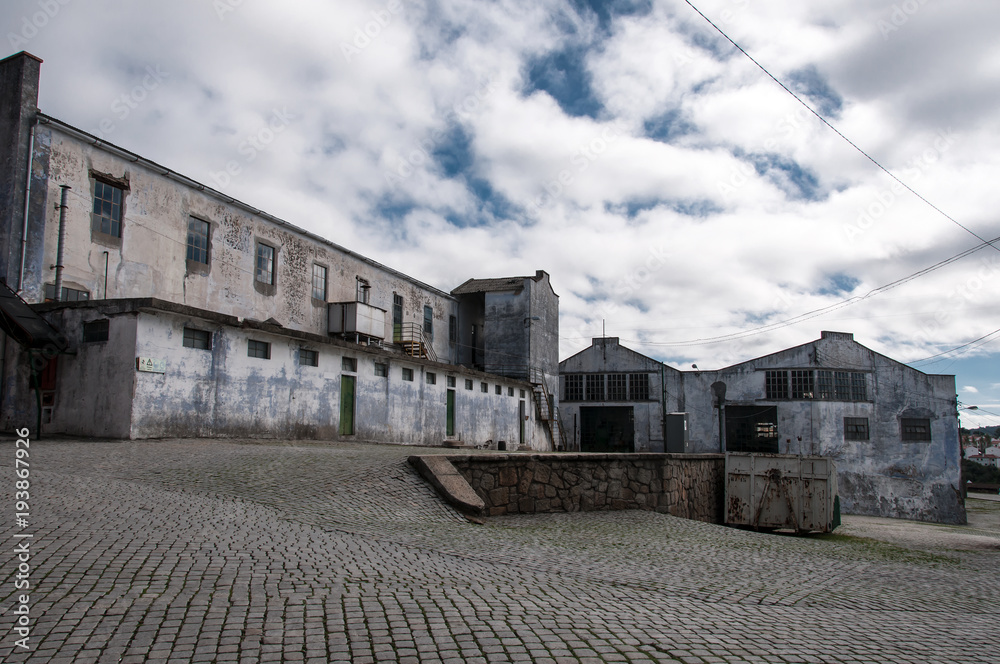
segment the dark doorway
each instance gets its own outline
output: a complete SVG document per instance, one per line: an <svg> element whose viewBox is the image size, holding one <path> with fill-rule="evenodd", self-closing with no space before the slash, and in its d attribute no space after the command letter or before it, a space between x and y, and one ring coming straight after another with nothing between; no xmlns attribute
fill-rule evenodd
<svg viewBox="0 0 1000 664"><path fill-rule="evenodd" d="M726 451L733 452L762 453L778 453L777 406L738 406L726 405L725 410L725 425Z"/></svg>
<svg viewBox="0 0 1000 664"><path fill-rule="evenodd" d="M634 452L634 426L633 407L580 407L581 427L581 452L626 453Z"/></svg>

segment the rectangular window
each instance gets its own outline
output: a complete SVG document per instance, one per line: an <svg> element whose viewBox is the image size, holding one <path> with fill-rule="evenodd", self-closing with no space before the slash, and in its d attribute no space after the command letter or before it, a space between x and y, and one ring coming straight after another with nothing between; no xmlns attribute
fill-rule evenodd
<svg viewBox="0 0 1000 664"><path fill-rule="evenodd" d="M512 387L508 387L508 395L509 397L513 397L514 395L514 388Z"/></svg>
<svg viewBox="0 0 1000 664"><path fill-rule="evenodd" d="M816 372L817 374L817 398L825 400L830 400L834 398L834 391L833 372L821 370Z"/></svg>
<svg viewBox="0 0 1000 664"><path fill-rule="evenodd" d="M183 327L183 347L206 350L211 350L211 333L207 331L187 327Z"/></svg>
<svg viewBox="0 0 1000 664"><path fill-rule="evenodd" d="M812 399L814 394L813 385L813 372L810 370L791 370L791 399Z"/></svg>
<svg viewBox="0 0 1000 664"><path fill-rule="evenodd" d="M848 417L844 417L844 432L845 440L865 441L869 440L869 423L868 418Z"/></svg>
<svg viewBox="0 0 1000 664"><path fill-rule="evenodd" d="M413 369L404 367L402 370L402 380L412 382L414 378L413 377Z"/></svg>
<svg viewBox="0 0 1000 664"><path fill-rule="evenodd" d="M263 359L270 359L270 350L271 344L268 342L264 342L250 339L252 340L248 340L248 357L251 357Z"/></svg>
<svg viewBox="0 0 1000 664"><path fill-rule="evenodd" d="M521 389L519 395L521 399L524 399L526 396L525 390L523 389Z"/></svg>
<svg viewBox="0 0 1000 664"><path fill-rule="evenodd" d="M357 372L357 362L356 358L346 357L342 357L342 370L349 372Z"/></svg>
<svg viewBox="0 0 1000 664"><path fill-rule="evenodd" d="M469 379L465 379L465 389L468 390L473 390L473 380Z"/></svg>
<svg viewBox="0 0 1000 664"><path fill-rule="evenodd" d="M784 370L770 370L765 372L765 399L787 399L789 395L788 388L788 372Z"/></svg>
<svg viewBox="0 0 1000 664"><path fill-rule="evenodd" d="M627 390L627 374L609 374L607 377L607 399L611 401L624 401L628 399Z"/></svg>
<svg viewBox="0 0 1000 664"><path fill-rule="evenodd" d="M432 385L436 384L436 374L432 372L427 372L425 375L425 379L427 384Z"/></svg>
<svg viewBox="0 0 1000 664"><path fill-rule="evenodd" d="M458 328L457 317L452 314L449 318L449 343L457 343L458 339Z"/></svg>
<svg viewBox="0 0 1000 664"><path fill-rule="evenodd" d="M363 303L368 304L370 300L370 283L365 279L364 279L359 276L356 279L356 301Z"/></svg>
<svg viewBox="0 0 1000 664"><path fill-rule="evenodd" d="M863 373L851 373L851 400L856 401L867 401L867 384L866 375Z"/></svg>
<svg viewBox="0 0 1000 664"><path fill-rule="evenodd" d="M604 401L604 375L597 374L599 375L586 375L586 401Z"/></svg>
<svg viewBox="0 0 1000 664"><path fill-rule="evenodd" d="M299 365L306 366L318 367L318 351L302 348L300 348L298 356L299 360Z"/></svg>
<svg viewBox="0 0 1000 664"><path fill-rule="evenodd" d="M495 384L495 394L497 395L501 395L502 393L502 389L501 385L497 384L496 386Z"/></svg>
<svg viewBox="0 0 1000 664"><path fill-rule="evenodd" d="M62 287L60 301L64 302L87 301L90 299L90 292L66 287ZM44 297L45 301L51 301L55 300L55 288L54 284L45 284L44 289Z"/></svg>
<svg viewBox="0 0 1000 664"><path fill-rule="evenodd" d="M921 418L901 418L901 439L904 441L931 441L930 420Z"/></svg>
<svg viewBox="0 0 1000 664"><path fill-rule="evenodd" d="M582 401L584 393L583 388L583 375L579 374L567 374L565 377L563 400L568 401Z"/></svg>
<svg viewBox="0 0 1000 664"><path fill-rule="evenodd" d="M209 240L210 224L200 219L192 217L189 220L187 239L187 248L186 259L192 261L208 265L209 259Z"/></svg>
<svg viewBox="0 0 1000 664"><path fill-rule="evenodd" d="M84 323L83 328L83 343L90 343L108 341L109 337L109 319L102 319Z"/></svg>
<svg viewBox="0 0 1000 664"><path fill-rule="evenodd" d="M839 372L834 372L834 398L837 400L850 400L850 374L847 372Z"/></svg>
<svg viewBox="0 0 1000 664"><path fill-rule="evenodd" d="M374 375L378 377L388 377L388 365L384 363L374 362Z"/></svg>
<svg viewBox="0 0 1000 664"><path fill-rule="evenodd" d="M327 298L328 272L326 267L317 264L313 264L312 277L312 299L319 300L325 302Z"/></svg>
<svg viewBox="0 0 1000 664"><path fill-rule="evenodd" d="M424 306L423 310L424 314L423 331L427 338L433 340L433 309L429 306Z"/></svg>
<svg viewBox="0 0 1000 664"><path fill-rule="evenodd" d="M121 188L96 180L95 186L93 213L92 221L94 230L115 237L121 237L122 205L123 192Z"/></svg>
<svg viewBox="0 0 1000 664"><path fill-rule="evenodd" d="M448 376L447 379L447 386L453 388L456 386L456 378L453 376Z"/></svg>
<svg viewBox="0 0 1000 664"><path fill-rule="evenodd" d="M255 279L259 282L270 285L274 285L274 267L275 251L274 247L258 242L256 254L256 266Z"/></svg>
<svg viewBox="0 0 1000 664"><path fill-rule="evenodd" d="M481 392L484 393L488 393L488 384L485 382L481 382Z"/></svg>
<svg viewBox="0 0 1000 664"><path fill-rule="evenodd" d="M642 374L633 374L629 376L630 392L630 399L633 401L642 401L649 400L649 375L644 373Z"/></svg>

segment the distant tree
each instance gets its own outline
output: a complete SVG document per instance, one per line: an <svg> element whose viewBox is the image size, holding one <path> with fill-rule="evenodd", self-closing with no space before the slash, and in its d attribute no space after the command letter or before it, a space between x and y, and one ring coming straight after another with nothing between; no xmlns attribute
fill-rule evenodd
<svg viewBox="0 0 1000 664"><path fill-rule="evenodd" d="M1000 484L1000 469L995 467L985 466L963 458L961 462L962 468L963 483L966 482Z"/></svg>

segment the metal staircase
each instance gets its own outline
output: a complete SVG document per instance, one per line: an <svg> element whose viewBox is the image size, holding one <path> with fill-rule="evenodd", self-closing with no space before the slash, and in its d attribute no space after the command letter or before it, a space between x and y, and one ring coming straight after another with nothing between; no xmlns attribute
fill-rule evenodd
<svg viewBox="0 0 1000 664"><path fill-rule="evenodd" d="M426 337L420 325L412 322L393 325L393 342L399 346L404 353L412 357L437 361L431 342Z"/></svg>
<svg viewBox="0 0 1000 664"><path fill-rule="evenodd" d="M529 373L529 382L532 384L537 416L541 420L546 424L553 450L567 449L567 442L560 424L558 408L554 406L552 398L547 386L544 373L540 370L532 368Z"/></svg>

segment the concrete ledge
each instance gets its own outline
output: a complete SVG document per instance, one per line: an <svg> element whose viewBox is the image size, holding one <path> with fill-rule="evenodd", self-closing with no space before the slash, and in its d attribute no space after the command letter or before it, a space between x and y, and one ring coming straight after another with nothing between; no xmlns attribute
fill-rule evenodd
<svg viewBox="0 0 1000 664"><path fill-rule="evenodd" d="M408 461L439 493L448 502L463 512L477 516L483 513L486 507L484 502L468 483L465 478L452 464L447 457L438 455L428 456L409 456Z"/></svg>

